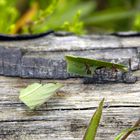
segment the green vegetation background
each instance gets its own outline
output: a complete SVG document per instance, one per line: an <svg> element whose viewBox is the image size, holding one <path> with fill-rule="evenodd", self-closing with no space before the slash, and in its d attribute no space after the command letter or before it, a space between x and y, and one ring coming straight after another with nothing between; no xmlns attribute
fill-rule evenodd
<svg viewBox="0 0 140 140"><path fill-rule="evenodd" d="M38 7L35 12L33 17L28 17L31 18L29 22L24 24L16 33L35 33L44 32L49 29L58 30L63 30L73 32L78 34L87 33L93 33L97 32L100 33L105 32L128 31L140 31L140 0L0 0L0 33L9 34L13 32L17 27L17 23L18 19L25 20L21 17L36 3Z"/></svg>

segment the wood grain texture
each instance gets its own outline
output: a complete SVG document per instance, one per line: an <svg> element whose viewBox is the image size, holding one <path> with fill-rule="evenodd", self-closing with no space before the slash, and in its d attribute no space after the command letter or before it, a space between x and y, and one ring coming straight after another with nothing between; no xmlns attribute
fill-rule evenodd
<svg viewBox="0 0 140 140"><path fill-rule="evenodd" d="M70 35L64 36L53 34L39 39L24 41L0 42L0 74L7 76L16 76L30 78L38 78L47 79L45 78L54 79L65 79L73 77L77 77L78 76L68 74L66 71L66 63L64 59L65 55L75 55L85 57L112 62L126 65L130 70L130 71L139 70L140 60L139 50L140 46L139 47L140 41L140 37L120 37L108 35L88 35L82 36ZM122 74L118 74L117 78L113 81L120 82L129 82L129 80L124 80ZM95 75L96 79L97 79L97 83L101 81L99 77ZM106 81L112 81L111 77L106 79ZM135 82L137 80L131 80ZM130 79L132 78L127 78Z"/></svg>
<svg viewBox="0 0 140 140"><path fill-rule="evenodd" d="M18 98L20 90L30 84L34 82L44 83L51 82L55 82L52 80L24 79L16 78L4 77L0 76L0 139L5 140L82 140L82 138L92 115L101 99L105 96L105 103L103 111L103 114L99 129L98 128L97 140L112 140L122 129L131 127L140 116L140 82L136 82L135 84L95 84L83 85L81 79L58 80L54 80L64 84L64 87L58 92L45 104L40 107L35 111L30 111L24 104L20 102ZM129 138L129 140L140 140L140 131L135 131Z"/></svg>
<svg viewBox="0 0 140 140"><path fill-rule="evenodd" d="M80 36L61 34L53 34L46 37L34 40L5 42L0 42L0 75L5 75L0 77L0 140L82 140L84 134L91 117L102 98L105 98L102 120L101 121L96 140L113 140L115 136L125 128L131 127L137 120L140 116L140 48L140 37L120 37L108 35L94 35ZM135 76L138 81L133 84L118 83L120 82L124 82L120 75L119 80L115 79L116 83L96 84L83 84L83 79L69 74L66 71L66 63L64 60L64 55L71 54L81 56L118 63L125 64ZM57 82L64 83L64 87L58 92L46 103L40 107L35 111L30 111L18 98L20 90L30 84L36 82L40 83ZM129 138L129 140L140 140L140 131L135 131ZM23 79L17 77L38 78L40 79ZM129 75L125 82L127 82L131 81L131 76ZM5 76L13 76L11 77L3 77Z"/></svg>

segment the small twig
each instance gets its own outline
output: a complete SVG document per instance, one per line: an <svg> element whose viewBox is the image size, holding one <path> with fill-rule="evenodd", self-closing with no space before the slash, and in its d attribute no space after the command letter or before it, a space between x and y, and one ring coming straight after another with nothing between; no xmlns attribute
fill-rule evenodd
<svg viewBox="0 0 140 140"><path fill-rule="evenodd" d="M133 130L128 132L120 139L122 140L126 140L127 137L128 139L128 136L135 130ZM140 117L137 122L136 122L132 128L138 127L140 124Z"/></svg>

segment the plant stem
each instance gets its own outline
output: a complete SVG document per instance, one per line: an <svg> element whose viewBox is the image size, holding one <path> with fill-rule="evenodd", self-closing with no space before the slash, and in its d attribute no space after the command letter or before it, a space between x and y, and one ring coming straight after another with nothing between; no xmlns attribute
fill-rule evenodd
<svg viewBox="0 0 140 140"><path fill-rule="evenodd" d="M126 140L128 137L134 130L128 132L120 139L122 140ZM138 127L140 124L140 117L136 122L132 128Z"/></svg>

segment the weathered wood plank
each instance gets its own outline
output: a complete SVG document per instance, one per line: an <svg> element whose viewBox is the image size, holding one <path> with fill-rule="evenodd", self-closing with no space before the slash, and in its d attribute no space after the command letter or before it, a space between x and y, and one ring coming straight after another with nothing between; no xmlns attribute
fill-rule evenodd
<svg viewBox="0 0 140 140"><path fill-rule="evenodd" d="M52 140L56 139L61 140L65 140L69 139L74 140L82 140L83 135L86 129L90 119L95 110L79 110L71 111L73 110L66 111L68 110L62 111L47 111L43 113L39 111L35 113L28 112L24 110L22 110L23 118L22 120L14 120L14 117L12 120L2 121L0 124L0 137L5 137L6 139L11 138L15 138L23 140L24 139L29 139L31 138L37 140L41 139ZM126 109L127 108L120 107L122 108L108 108L104 109L103 115L98 132L97 139L100 140L112 140L122 129L127 128L134 124L135 120L139 117L139 108L135 108L131 107ZM140 132L138 131L131 135L132 140L138 140L140 137ZM28 115L31 119L27 119L23 117Z"/></svg>
<svg viewBox="0 0 140 140"><path fill-rule="evenodd" d="M33 112L28 110L23 103L20 102L18 98L20 89L25 87L29 84L35 82L39 82L43 83L52 82L52 80L47 80L25 79L4 77L0 77L0 139L11 140L28 140L32 139L37 140L41 139L44 140L55 140L53 139L62 140L81 140L91 117L101 99L105 96L105 106L103 111L103 115L98 132L97 140L112 140L122 129L130 127L139 118L140 114L140 100L139 96L140 90L140 82L136 82L135 84L107 84L99 85L101 84L91 85L85 85L81 83L81 79L57 80L65 85L59 92L55 95L45 104ZM132 134L129 140L140 140L140 130Z"/></svg>
<svg viewBox="0 0 140 140"><path fill-rule="evenodd" d="M41 78L60 79L64 79L74 77L66 72L66 63L64 60L64 56L70 54L87 57L101 60L105 60L110 62L120 63L124 64L130 68L130 70L139 70L139 42L139 37L128 37L122 38L114 36L106 35L74 36L76 35L60 36L53 34L46 37L40 39L34 40L23 41L7 42L0 42L0 50L1 54L0 63L0 74L6 75L23 77L32 78ZM119 78L115 79L114 81L119 82L126 82L119 73ZM100 81L97 74L97 81L101 82ZM111 81L110 79L108 77L108 81Z"/></svg>
<svg viewBox="0 0 140 140"><path fill-rule="evenodd" d="M80 109L85 108L96 107L99 101L104 97L108 98L107 99L106 103L110 106L139 106L140 104L139 91L140 93L140 82L135 83L130 86L129 84L107 84L99 85L101 84L91 85L93 84L87 85L81 84L81 80L73 79L69 80L61 80L60 79L59 82L64 83L65 86L62 88L58 94L48 101L47 105L47 109ZM1 80L0 84L1 92L0 105L2 104L9 105L9 103L12 108L12 103L15 108L16 106L21 106L18 97L20 89L27 86L27 85L36 81L36 82L40 82L39 80L35 80L27 79L28 80L17 78L9 78L1 77L0 80ZM41 80L42 83L53 82L55 80ZM130 100L133 98L135 100ZM84 102L85 104L82 103Z"/></svg>
<svg viewBox="0 0 140 140"><path fill-rule="evenodd" d="M105 97L105 103L102 120L98 131L97 140L112 140L122 129L130 127L140 116L140 100L139 96L140 92L140 74L139 70L140 66L140 37L121 37L106 35L75 36L73 35L61 36L54 34L40 39L34 40L11 42L0 42L0 75L15 76L31 78L44 78L42 79L51 78L53 80L25 79L4 77L0 76L0 139L7 140L30 140L32 139L37 140L41 139L42 140L81 140L91 117L102 98ZM129 84L91 84L83 85L83 79L79 78L71 78L74 75L69 75L66 71L66 64L63 57L67 54L70 54L115 62L127 65L134 74L136 76L138 81L134 84L129 85ZM27 107L18 99L20 89L34 82L44 83L58 81L64 84L64 87L45 104L35 111L29 111ZM132 134L129 140L140 140L140 130ZM115 82L121 82L125 79L115 79ZM129 82L130 74L125 82ZM65 79L69 78L68 80L54 80L55 79Z"/></svg>

